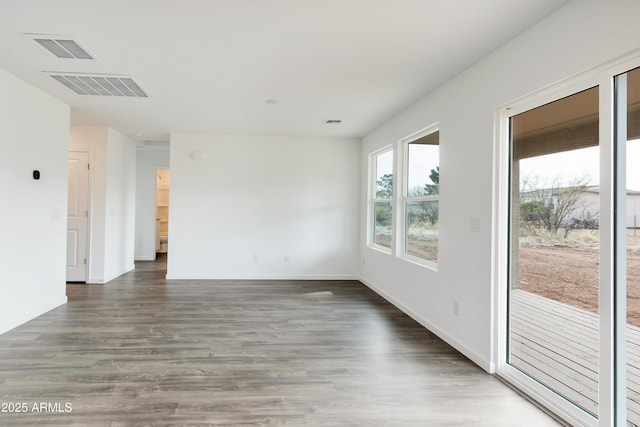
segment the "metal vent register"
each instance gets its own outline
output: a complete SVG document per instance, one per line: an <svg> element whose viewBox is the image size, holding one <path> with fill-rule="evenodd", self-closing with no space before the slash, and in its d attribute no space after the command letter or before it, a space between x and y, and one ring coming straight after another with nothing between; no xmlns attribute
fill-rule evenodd
<svg viewBox="0 0 640 427"><path fill-rule="evenodd" d="M46 73L52 78L77 94L82 95L105 96L116 96L137 97L144 98L148 97L147 93L130 77L109 76L82 74L56 73Z"/></svg>
<svg viewBox="0 0 640 427"><path fill-rule="evenodd" d="M72 59L94 59L92 55L90 54L74 40L57 38L42 36L34 36L33 40L59 58Z"/></svg>

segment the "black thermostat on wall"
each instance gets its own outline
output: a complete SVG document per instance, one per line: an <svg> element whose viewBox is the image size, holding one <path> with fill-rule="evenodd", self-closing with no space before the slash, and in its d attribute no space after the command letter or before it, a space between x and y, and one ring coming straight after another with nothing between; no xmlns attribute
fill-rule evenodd
<svg viewBox="0 0 640 427"><path fill-rule="evenodd" d="M33 177L35 180L39 180L40 178L40 171L38 170L34 170L33 173Z"/></svg>

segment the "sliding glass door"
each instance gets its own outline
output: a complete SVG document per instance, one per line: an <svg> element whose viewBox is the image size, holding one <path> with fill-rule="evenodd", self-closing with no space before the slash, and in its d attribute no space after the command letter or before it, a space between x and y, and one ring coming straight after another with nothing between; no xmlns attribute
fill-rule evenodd
<svg viewBox="0 0 640 427"><path fill-rule="evenodd" d="M598 274L599 252L599 170L598 117L599 105L598 86L510 117L511 148L510 177L510 237L509 336L508 363L546 387L594 416L598 414L599 335Z"/></svg>
<svg viewBox="0 0 640 427"><path fill-rule="evenodd" d="M499 227L500 250L496 265L503 286L497 305L502 307L499 373L572 424L598 426L640 426L640 68L627 67L621 62L576 83L574 92L562 84L555 99L549 91L536 99L522 101L504 109L500 128L502 164L509 166L500 173L500 201L506 220ZM628 62L637 66L640 58Z"/></svg>
<svg viewBox="0 0 640 427"><path fill-rule="evenodd" d="M621 147L619 159L625 165L624 183L618 191L618 208L621 212L618 226L622 232L620 237L626 241L622 246L626 250L617 256L625 256L626 272L626 313L625 319L626 349L626 386L627 425L640 426L640 68L616 77L616 91L619 101L619 108L627 111L618 111L619 126L618 139L625 147Z"/></svg>

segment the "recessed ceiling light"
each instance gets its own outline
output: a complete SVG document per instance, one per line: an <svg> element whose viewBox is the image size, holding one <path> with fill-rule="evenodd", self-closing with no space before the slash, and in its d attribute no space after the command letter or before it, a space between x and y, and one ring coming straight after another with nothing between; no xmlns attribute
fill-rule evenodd
<svg viewBox="0 0 640 427"><path fill-rule="evenodd" d="M327 124L338 124L342 123L342 120L340 119L327 119L322 123Z"/></svg>
<svg viewBox="0 0 640 427"><path fill-rule="evenodd" d="M267 99L266 102L266 104L270 105L274 105L278 104L278 101L275 99Z"/></svg>

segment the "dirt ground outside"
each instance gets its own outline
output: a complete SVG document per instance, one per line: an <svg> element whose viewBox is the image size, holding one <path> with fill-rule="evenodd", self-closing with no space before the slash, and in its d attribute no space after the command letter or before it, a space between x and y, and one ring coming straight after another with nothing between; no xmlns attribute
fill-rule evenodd
<svg viewBox="0 0 640 427"><path fill-rule="evenodd" d="M599 251L598 246L599 238L597 230L573 230L568 239L543 237L533 238L531 236L521 239L520 252L519 279L518 288L598 314L599 278ZM640 230L627 230L627 323L640 327ZM412 235L408 249L410 254L437 262L437 239L427 239ZM378 243L390 247L391 243L391 235L381 234L377 236Z"/></svg>
<svg viewBox="0 0 640 427"><path fill-rule="evenodd" d="M599 289L598 284L599 252L596 239L588 245L570 242L566 245L559 244L545 245L525 242L521 241L520 252L520 266L519 288L523 290L596 313L598 312L598 299ZM627 237L627 323L640 327L640 230L628 230Z"/></svg>
<svg viewBox="0 0 640 427"><path fill-rule="evenodd" d="M413 235L407 240L407 253L413 256L437 263L438 255L438 242L437 235L432 237L417 236ZM390 234L376 234L376 243L387 248L391 248L391 243L392 239Z"/></svg>

